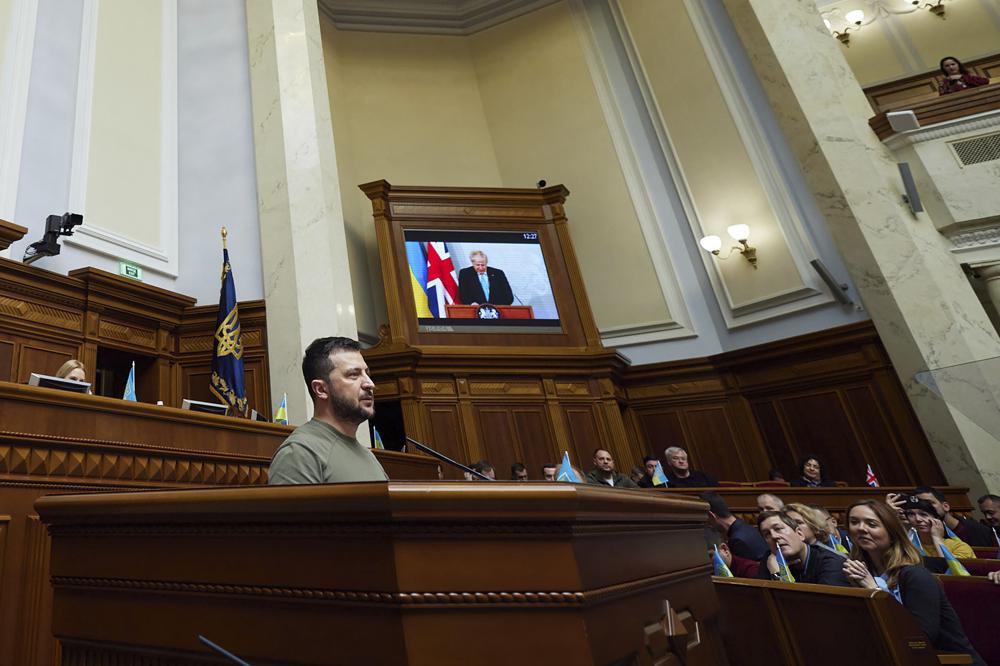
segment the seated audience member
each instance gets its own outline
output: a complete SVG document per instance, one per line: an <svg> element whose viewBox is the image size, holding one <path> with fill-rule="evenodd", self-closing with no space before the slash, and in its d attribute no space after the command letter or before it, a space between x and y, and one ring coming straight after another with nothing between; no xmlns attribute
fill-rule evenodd
<svg viewBox="0 0 1000 666"><path fill-rule="evenodd" d="M687 452L683 448L677 447L668 447L663 454L669 468L667 471L668 487L675 488L706 487L713 487L718 486L718 482L703 471L694 470L690 469Z"/></svg>
<svg viewBox="0 0 1000 666"><path fill-rule="evenodd" d="M716 547L721 557L735 577L755 578L759 566L759 562L733 555L726 542L716 530L706 527L704 533L708 550L708 554L710 561Z"/></svg>
<svg viewBox="0 0 1000 666"><path fill-rule="evenodd" d="M644 486L639 485L645 475L645 467L637 465L630 470L629 474L629 478L640 487Z"/></svg>
<svg viewBox="0 0 1000 666"><path fill-rule="evenodd" d="M548 463L543 466L541 470L542 474L542 480L552 482L556 481L556 477L558 468L558 465L552 463Z"/></svg>
<svg viewBox="0 0 1000 666"><path fill-rule="evenodd" d="M700 495L701 499L709 503L708 524L725 538L729 546L729 550L735 555L750 560L759 561L768 555L768 547L760 533L742 520L733 516L728 506L723 498L715 492L707 492Z"/></svg>
<svg viewBox="0 0 1000 666"><path fill-rule="evenodd" d="M518 481L528 481L528 474L525 465L519 462L516 462L511 465L511 480Z"/></svg>
<svg viewBox="0 0 1000 666"><path fill-rule="evenodd" d="M828 487L836 485L833 481L824 479L822 465L818 457L811 454L807 454L800 459L798 466L800 477L789 482L791 486L800 487Z"/></svg>
<svg viewBox="0 0 1000 666"><path fill-rule="evenodd" d="M847 510L847 522L853 545L850 559L843 561L843 570L852 585L862 588L886 590L892 594L915 618L937 651L970 653L974 664L986 666L968 640L957 616L932 573L921 564L921 555L908 538L906 529L893 509L885 504L870 499L853 503Z"/></svg>
<svg viewBox="0 0 1000 666"><path fill-rule="evenodd" d="M770 551L769 555L760 562L756 578L765 579L777 579L779 569L776 555L778 548L796 582L840 586L849 586L850 584L843 571L844 558L826 549L806 543L800 530L793 519L781 511L769 511L759 514L757 522L758 528Z"/></svg>
<svg viewBox="0 0 1000 666"><path fill-rule="evenodd" d="M836 534L840 540L845 546L850 543L848 534L846 529L840 527L837 518L830 513L826 508L818 505L808 505L814 510L819 513L824 520L828 531L831 535Z"/></svg>
<svg viewBox="0 0 1000 666"><path fill-rule="evenodd" d="M63 364L57 371L55 376L61 378L79 382L87 382L85 366L82 362L76 359L70 359Z"/></svg>
<svg viewBox="0 0 1000 666"><path fill-rule="evenodd" d="M939 84L939 96L989 84L989 79L969 73L961 62L956 58L950 56L941 59L939 67L944 77Z"/></svg>
<svg viewBox="0 0 1000 666"><path fill-rule="evenodd" d="M992 529L995 528L1000 532L1000 496L992 494L988 494L979 498L977 501L979 508L983 515L983 519L981 523Z"/></svg>
<svg viewBox="0 0 1000 666"><path fill-rule="evenodd" d="M920 499L915 496L909 496L901 503L896 505L896 509L901 509L906 522L909 527L915 528L922 542L931 547L924 547L932 557L941 554L939 547L942 543L957 558L975 558L975 554L972 548L958 537L947 538L944 525L940 518L935 507L927 500Z"/></svg>
<svg viewBox="0 0 1000 666"><path fill-rule="evenodd" d="M781 471L775 468L769 471L768 476L768 481L786 481Z"/></svg>
<svg viewBox="0 0 1000 666"><path fill-rule="evenodd" d="M640 479L636 480L637 485L642 488L650 488L654 487L653 480L653 476L655 472L658 459L654 456L646 455L643 459L643 473Z"/></svg>
<svg viewBox="0 0 1000 666"><path fill-rule="evenodd" d="M609 451L602 449L596 449L593 458L594 469L586 475L585 480L586 483L597 485L604 485L621 488L637 488L638 486L628 477L615 471L615 466L613 458Z"/></svg>
<svg viewBox="0 0 1000 666"><path fill-rule="evenodd" d="M774 511L781 510L785 505L783 501L776 495L768 493L765 493L757 496L756 501L757 506L763 511Z"/></svg>
<svg viewBox="0 0 1000 666"><path fill-rule="evenodd" d="M473 470L491 479L495 480L495 471L491 463L485 459L477 462L471 466ZM479 477L471 476L471 480L481 480Z"/></svg>
<svg viewBox="0 0 1000 666"><path fill-rule="evenodd" d="M799 503L790 503L785 506L784 511L796 524L806 543L827 549L842 557L847 557L844 553L837 551L830 539L830 534L825 518L809 506Z"/></svg>
<svg viewBox="0 0 1000 666"><path fill-rule="evenodd" d="M930 487L920 487L914 490L912 494L931 503L946 525L950 529L963 541L971 546L990 547L996 545L996 540L991 528L971 519L956 516L951 512L951 508L942 492Z"/></svg>

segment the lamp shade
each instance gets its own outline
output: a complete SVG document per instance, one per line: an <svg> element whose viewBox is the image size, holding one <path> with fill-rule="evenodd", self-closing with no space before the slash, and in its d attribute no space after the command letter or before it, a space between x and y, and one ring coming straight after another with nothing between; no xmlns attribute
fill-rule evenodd
<svg viewBox="0 0 1000 666"><path fill-rule="evenodd" d="M715 235L704 236L700 241L700 245L708 252L713 253L720 251L722 246L722 241L720 237Z"/></svg>
<svg viewBox="0 0 1000 666"><path fill-rule="evenodd" d="M831 23L828 19L824 18L823 21L826 28L831 32L833 32L832 24Z"/></svg>
<svg viewBox="0 0 1000 666"><path fill-rule="evenodd" d="M735 240L740 241L745 240L749 238L750 230L749 226L746 224L736 224L728 227L727 230L728 234Z"/></svg>
<svg viewBox="0 0 1000 666"><path fill-rule="evenodd" d="M851 23L859 24L864 21L865 16L865 12L859 9L858 9L847 12L845 15L845 19Z"/></svg>

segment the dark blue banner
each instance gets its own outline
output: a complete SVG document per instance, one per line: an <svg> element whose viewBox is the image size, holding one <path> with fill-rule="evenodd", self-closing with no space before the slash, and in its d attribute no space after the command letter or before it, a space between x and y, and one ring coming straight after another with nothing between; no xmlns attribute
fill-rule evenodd
<svg viewBox="0 0 1000 666"><path fill-rule="evenodd" d="M217 325L214 337L211 384L210 388L213 394L224 403L233 407L235 411L246 416L248 409L245 391L240 324L234 281L227 249L223 249L223 271Z"/></svg>

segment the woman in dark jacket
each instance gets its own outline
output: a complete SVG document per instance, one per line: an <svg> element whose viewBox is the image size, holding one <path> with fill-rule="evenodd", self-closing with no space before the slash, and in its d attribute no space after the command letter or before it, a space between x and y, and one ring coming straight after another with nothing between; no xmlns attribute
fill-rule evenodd
<svg viewBox="0 0 1000 666"><path fill-rule="evenodd" d="M823 470L822 465L818 457L811 454L807 454L801 458L798 464L800 477L790 481L790 486L801 487L827 487L836 485L833 481L825 480L823 476Z"/></svg>
<svg viewBox="0 0 1000 666"><path fill-rule="evenodd" d="M909 539L896 511L885 504L870 499L853 503L847 510L848 529L853 542L851 556L844 564L844 574L853 585L864 588L881 589L890 593L912 614L936 650L971 654L975 665L986 666L967 638L955 612L933 574L921 564L921 555Z"/></svg>
<svg viewBox="0 0 1000 666"><path fill-rule="evenodd" d="M964 66L956 57L944 57L940 62L939 67L944 77L939 84L939 95L943 95L989 84L989 79L969 73Z"/></svg>

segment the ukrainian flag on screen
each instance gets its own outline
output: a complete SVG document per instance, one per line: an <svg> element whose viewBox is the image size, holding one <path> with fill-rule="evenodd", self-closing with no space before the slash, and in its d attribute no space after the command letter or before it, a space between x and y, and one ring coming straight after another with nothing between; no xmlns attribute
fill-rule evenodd
<svg viewBox="0 0 1000 666"><path fill-rule="evenodd" d="M418 318L430 318L434 317L428 305L428 297L425 288L427 277L426 257L421 243L417 241L409 241L405 242L411 285Z"/></svg>

